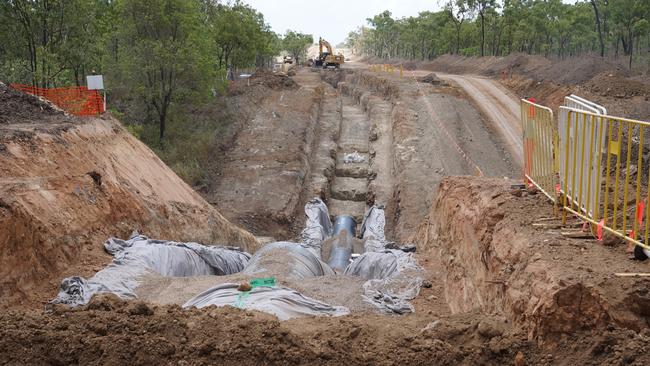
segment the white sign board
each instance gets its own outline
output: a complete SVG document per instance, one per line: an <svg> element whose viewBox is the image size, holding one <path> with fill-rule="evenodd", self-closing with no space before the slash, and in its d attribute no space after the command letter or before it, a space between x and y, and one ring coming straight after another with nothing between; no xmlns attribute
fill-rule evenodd
<svg viewBox="0 0 650 366"><path fill-rule="evenodd" d="M103 75L88 75L87 78L87 84L88 90L104 90Z"/></svg>

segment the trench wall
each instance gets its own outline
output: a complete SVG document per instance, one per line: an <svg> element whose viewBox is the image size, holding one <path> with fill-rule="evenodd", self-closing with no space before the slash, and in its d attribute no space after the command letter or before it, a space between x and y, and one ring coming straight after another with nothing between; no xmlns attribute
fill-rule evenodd
<svg viewBox="0 0 650 366"><path fill-rule="evenodd" d="M229 222L163 163L151 150L125 130L117 120L105 115L102 119L90 118L81 123L57 129L26 132L18 128L12 133L4 133L0 138L0 248L0 305L27 304L49 298L55 294L60 280L63 276L77 274L87 275L100 268L112 258L103 251L102 242L111 236L126 238L134 230L153 238L238 246L248 251L255 251L259 245L254 236Z"/></svg>
<svg viewBox="0 0 650 366"><path fill-rule="evenodd" d="M647 287L650 281L640 279L634 280L618 278L612 274L616 271L632 271L637 264L631 264L624 257L607 264L606 259L621 255L593 241L594 246L577 244L556 233L535 229L532 224L537 219L552 216L552 207L541 195L515 196L510 193L510 182L499 179L464 177L448 177L440 185L435 203L431 208L428 218L422 223L415 239L420 252L438 262L442 269L445 296L452 312L456 314L478 310L490 314L501 314L528 331L529 338L544 342L554 342L561 339L562 334L603 328L612 323L638 330L649 326L650 312L642 309L650 303Z"/></svg>

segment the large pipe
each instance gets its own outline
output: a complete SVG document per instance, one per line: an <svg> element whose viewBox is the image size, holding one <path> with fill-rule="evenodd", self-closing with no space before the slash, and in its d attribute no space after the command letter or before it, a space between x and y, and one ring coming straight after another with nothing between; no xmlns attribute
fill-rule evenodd
<svg viewBox="0 0 650 366"><path fill-rule="evenodd" d="M348 265L352 254L352 240L354 236L356 228L356 221L350 216L348 215L336 216L334 227L334 234L331 248L331 252L328 263L331 268L338 272L343 272Z"/></svg>
<svg viewBox="0 0 650 366"><path fill-rule="evenodd" d="M355 237L357 224L353 217L349 215L340 215L335 218L333 233L333 235L336 235L345 229L351 237Z"/></svg>

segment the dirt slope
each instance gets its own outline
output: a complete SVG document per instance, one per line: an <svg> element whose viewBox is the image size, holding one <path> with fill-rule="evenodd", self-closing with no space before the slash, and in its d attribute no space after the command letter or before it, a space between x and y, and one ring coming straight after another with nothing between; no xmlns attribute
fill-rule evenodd
<svg viewBox="0 0 650 366"><path fill-rule="evenodd" d="M107 115L100 118L76 118L67 116L32 97L16 94L4 88L0 92L0 106L6 109L8 105L13 112L5 114L0 129L0 248L0 305L37 304L53 296L62 277L75 274L89 275L111 260L104 252L101 243L110 236L127 237L134 229L151 237L207 243L236 245L254 251L259 244L251 234L231 224L177 176L149 149L125 130L118 121Z"/></svg>
<svg viewBox="0 0 650 366"><path fill-rule="evenodd" d="M293 78L278 74L264 73L252 76L250 83L243 81L237 85L236 96L231 103L244 121L241 129L230 146L219 153L222 160L220 172L210 176L211 183L206 196L229 220L260 235L272 236L279 239L292 237L295 214L302 219L300 194L305 177L310 168L309 156L319 107L320 89L320 75L302 70ZM302 220L298 220L297 226L302 226Z"/></svg>
<svg viewBox="0 0 650 366"><path fill-rule="evenodd" d="M462 313L476 310L503 315L527 331L529 338L548 343L557 342L566 334L582 331L597 331L615 325L639 331L648 328L649 315L646 309L650 301L647 291L650 279L615 277L616 272L648 272L648 263L628 260L623 244L609 248L594 240L564 238L559 221L547 220L554 217L552 206L543 195L511 191L509 182L465 177L451 177L442 181L435 205L430 208L429 221L422 225L415 240L442 268L445 294L452 313Z"/></svg>
<svg viewBox="0 0 650 366"><path fill-rule="evenodd" d="M470 74L487 76L495 79L507 87L519 98L535 97L537 101L556 110L566 95L575 94L594 101L606 107L611 115L644 120L650 120L650 80L647 75L634 75L634 70L630 71L621 59L603 59L594 55L583 55L579 57L570 57L563 60L553 60L538 56L522 54L512 54L505 57L464 57L452 55L444 55L431 62L419 63L419 69L455 74Z"/></svg>
<svg viewBox="0 0 650 366"><path fill-rule="evenodd" d="M456 87L415 82L418 75L407 73L404 78L396 74L356 70L342 87L342 93L352 95L369 115L378 142L385 138L392 147L383 150L379 144L376 148L376 154L389 162L378 173L377 180L388 171L392 172L391 182L393 193L389 201L379 201L387 204L388 220L388 230L395 240L404 241L408 239L426 215L433 201L438 184L443 177L451 175L479 175L497 177L516 177L516 161L509 152L507 141L498 134L498 130L490 120L482 116L467 99L466 94Z"/></svg>

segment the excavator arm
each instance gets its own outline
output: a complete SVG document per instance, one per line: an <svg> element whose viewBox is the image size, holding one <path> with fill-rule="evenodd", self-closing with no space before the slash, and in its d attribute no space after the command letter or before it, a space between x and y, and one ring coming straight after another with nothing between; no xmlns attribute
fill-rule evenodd
<svg viewBox="0 0 650 366"><path fill-rule="evenodd" d="M335 55L331 44L327 41L319 37L319 56L315 61L314 66L319 67L325 67L332 66L338 68L344 62L344 58L342 54ZM326 49L326 52L323 50Z"/></svg>
<svg viewBox="0 0 650 366"><path fill-rule="evenodd" d="M323 52L323 48L324 46L327 50L328 54L333 54L333 50L331 44L327 41L321 38L319 38L319 51L321 55Z"/></svg>

